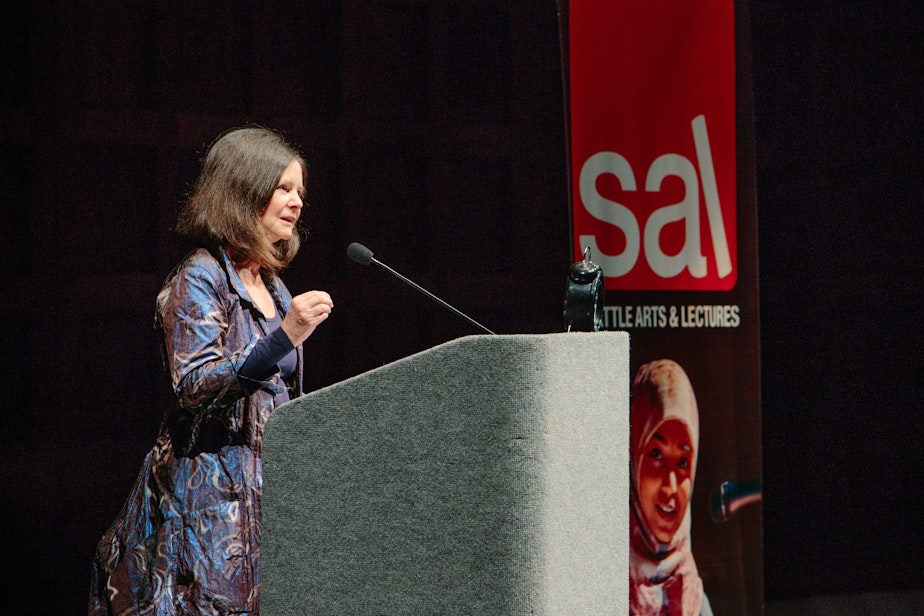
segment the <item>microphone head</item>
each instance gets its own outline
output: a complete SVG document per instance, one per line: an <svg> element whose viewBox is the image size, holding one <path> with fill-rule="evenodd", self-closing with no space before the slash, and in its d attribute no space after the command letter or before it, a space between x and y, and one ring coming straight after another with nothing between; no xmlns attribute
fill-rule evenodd
<svg viewBox="0 0 924 616"><path fill-rule="evenodd" d="M353 242L347 247L347 254L349 258L358 263L364 265L369 264L373 258L373 252L369 249L361 244Z"/></svg>

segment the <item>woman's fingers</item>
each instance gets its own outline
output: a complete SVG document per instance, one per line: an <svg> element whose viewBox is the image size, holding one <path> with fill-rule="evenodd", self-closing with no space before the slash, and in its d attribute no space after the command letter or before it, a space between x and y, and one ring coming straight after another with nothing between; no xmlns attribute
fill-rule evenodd
<svg viewBox="0 0 924 616"><path fill-rule="evenodd" d="M282 324L284 330L294 345L300 344L311 334L318 325L328 318L333 308L333 302L329 294L323 291L313 290L294 297Z"/></svg>

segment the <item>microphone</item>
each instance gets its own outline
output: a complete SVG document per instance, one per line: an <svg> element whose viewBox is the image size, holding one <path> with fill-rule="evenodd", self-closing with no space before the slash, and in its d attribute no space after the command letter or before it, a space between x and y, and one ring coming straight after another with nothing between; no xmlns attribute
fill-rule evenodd
<svg viewBox="0 0 924 616"><path fill-rule="evenodd" d="M349 245L347 249L347 254L350 259L362 265L368 265L370 262L384 269L393 275L454 313L488 334L495 335L497 334L428 291L391 268L373 257L373 252L363 245L355 242Z"/></svg>
<svg viewBox="0 0 924 616"><path fill-rule="evenodd" d="M760 478L741 481L724 481L711 495L711 518L715 524L727 522L742 506L762 501L762 487Z"/></svg>

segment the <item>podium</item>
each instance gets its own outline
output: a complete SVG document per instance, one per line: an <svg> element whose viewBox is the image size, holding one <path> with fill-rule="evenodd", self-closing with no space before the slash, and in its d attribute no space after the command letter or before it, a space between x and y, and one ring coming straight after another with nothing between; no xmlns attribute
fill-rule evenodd
<svg viewBox="0 0 924 616"><path fill-rule="evenodd" d="M265 616L324 614L620 615L628 613L629 337L625 331L463 337L314 392L279 407L268 420L264 437L261 613Z"/></svg>

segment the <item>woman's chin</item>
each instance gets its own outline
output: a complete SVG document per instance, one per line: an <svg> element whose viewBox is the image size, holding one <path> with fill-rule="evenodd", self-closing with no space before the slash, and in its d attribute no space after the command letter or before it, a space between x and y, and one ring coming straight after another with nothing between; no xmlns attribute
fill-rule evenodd
<svg viewBox="0 0 924 616"><path fill-rule="evenodd" d="M671 542L679 529L679 513L671 515L661 513L652 525L652 533L659 542L663 544L667 544Z"/></svg>

